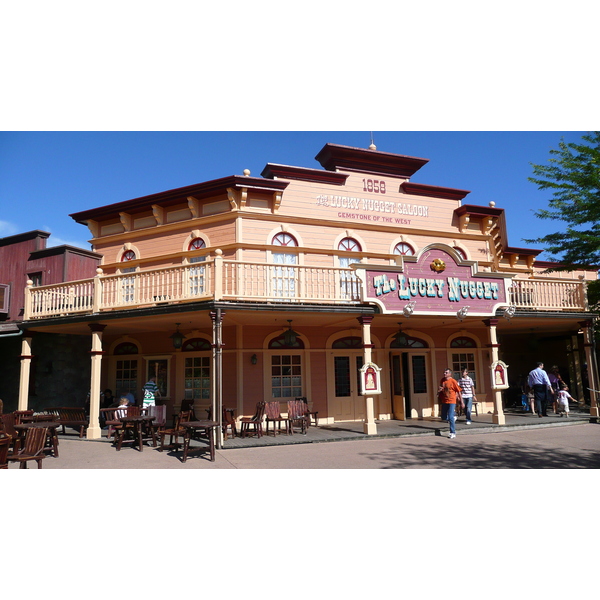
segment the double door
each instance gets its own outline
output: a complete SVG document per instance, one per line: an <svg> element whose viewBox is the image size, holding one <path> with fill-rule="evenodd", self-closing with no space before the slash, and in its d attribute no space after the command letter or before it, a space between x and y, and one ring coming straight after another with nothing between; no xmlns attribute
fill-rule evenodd
<svg viewBox="0 0 600 600"><path fill-rule="evenodd" d="M429 384L429 353L397 352L390 355L392 378L392 394L394 418L400 420L430 416L433 409L431 402L432 391Z"/></svg>

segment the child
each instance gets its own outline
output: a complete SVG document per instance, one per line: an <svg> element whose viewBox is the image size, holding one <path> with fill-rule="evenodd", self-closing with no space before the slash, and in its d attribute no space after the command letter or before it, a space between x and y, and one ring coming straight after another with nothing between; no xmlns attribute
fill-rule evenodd
<svg viewBox="0 0 600 600"><path fill-rule="evenodd" d="M128 416L128 412L127 408L129 404L129 400L125 397L123 396L120 400L118 408L119 409L115 411L115 415L117 419L123 418Z"/></svg>
<svg viewBox="0 0 600 600"><path fill-rule="evenodd" d="M574 402L577 401L568 394L568 388L565 383L561 384L560 389L557 396L558 410L561 417L562 417L564 413L567 418L569 415L569 400Z"/></svg>

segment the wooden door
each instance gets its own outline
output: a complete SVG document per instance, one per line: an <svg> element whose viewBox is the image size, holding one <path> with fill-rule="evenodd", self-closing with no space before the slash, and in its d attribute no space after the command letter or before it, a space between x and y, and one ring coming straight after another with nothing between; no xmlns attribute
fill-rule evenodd
<svg viewBox="0 0 600 600"><path fill-rule="evenodd" d="M330 396L330 413L336 421L355 421L365 419L365 405L364 398L359 393L359 370L363 364L363 357L362 352L346 352L344 353L335 353L332 358L331 371L333 392Z"/></svg>

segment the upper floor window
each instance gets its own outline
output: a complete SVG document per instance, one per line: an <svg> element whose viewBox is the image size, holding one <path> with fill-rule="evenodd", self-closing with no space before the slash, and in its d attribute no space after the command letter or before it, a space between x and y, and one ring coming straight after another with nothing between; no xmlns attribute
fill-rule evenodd
<svg viewBox="0 0 600 600"><path fill-rule="evenodd" d="M32 281L33 285L33 287L41 286L42 284L42 272L34 272L36 273L32 273L28 274L28 279Z"/></svg>
<svg viewBox="0 0 600 600"><path fill-rule="evenodd" d="M10 287L8 284L0 284L0 312L4 313L8 313L9 309L9 305Z"/></svg>
<svg viewBox="0 0 600 600"><path fill-rule="evenodd" d="M273 245L278 246L296 247L298 245L295 238L289 234L285 233L279 233L274 236L272 242Z"/></svg>
<svg viewBox="0 0 600 600"><path fill-rule="evenodd" d="M348 237L341 240L338 245L338 250L347 251L358 252L363 251L360 244L357 240Z"/></svg>
<svg viewBox="0 0 600 600"><path fill-rule="evenodd" d="M136 255L134 251L132 250L126 250L123 254L121 258L121 262L126 262L131 261L136 259Z"/></svg>
<svg viewBox="0 0 600 600"><path fill-rule="evenodd" d="M194 238L190 243L188 249L189 251L198 250L206 248L206 244L203 239L199 238Z"/></svg>
<svg viewBox="0 0 600 600"><path fill-rule="evenodd" d="M396 244L394 250L394 254L399 255L410 256L414 256L415 252L413 247L411 245L404 242Z"/></svg>

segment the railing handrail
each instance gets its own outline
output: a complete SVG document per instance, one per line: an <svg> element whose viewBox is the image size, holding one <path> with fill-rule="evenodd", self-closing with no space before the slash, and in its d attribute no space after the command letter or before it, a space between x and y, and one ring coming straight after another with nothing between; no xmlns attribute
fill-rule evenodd
<svg viewBox="0 0 600 600"><path fill-rule="evenodd" d="M96 277L34 287L30 285L26 287L24 320L43 318L72 313L94 313L114 308L141 306L161 302L187 302L199 299L259 301L270 300L289 302L304 302L346 304L360 302L361 281L352 268L321 265L306 265L224 259L218 250L215 256L199 262L181 264L107 275L99 267ZM509 289L509 299L518 308L530 308L540 310L564 310L587 311L586 281L553 278L525 279L515 277Z"/></svg>

